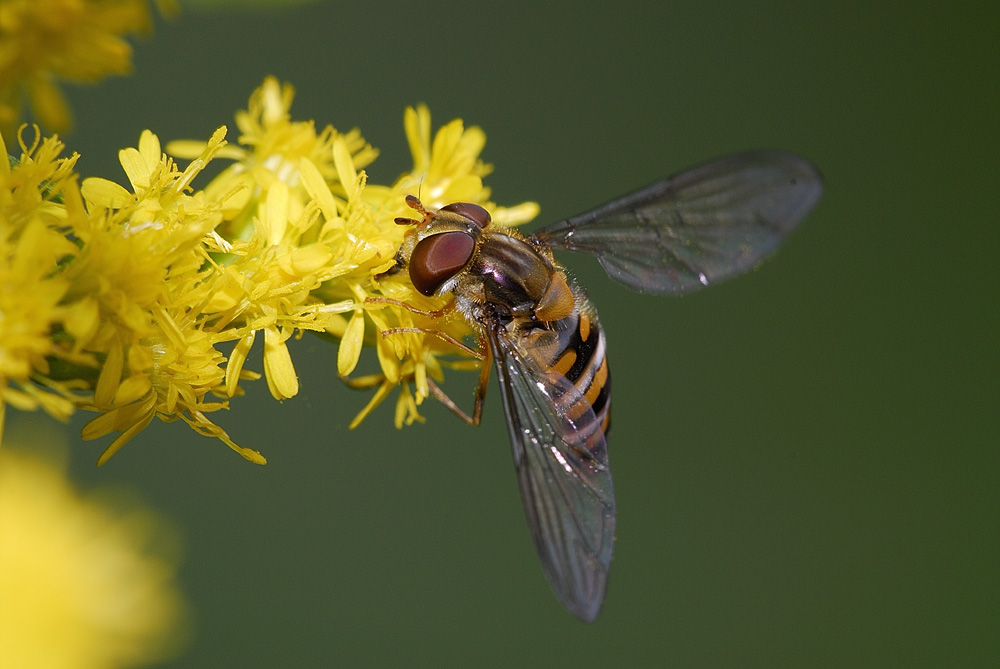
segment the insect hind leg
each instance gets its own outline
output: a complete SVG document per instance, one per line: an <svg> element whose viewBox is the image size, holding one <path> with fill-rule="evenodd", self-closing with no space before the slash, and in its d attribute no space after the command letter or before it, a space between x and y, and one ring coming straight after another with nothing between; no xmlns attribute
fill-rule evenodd
<svg viewBox="0 0 1000 669"><path fill-rule="evenodd" d="M473 411L470 416L463 410L431 379L427 379L429 392L440 402L457 416L467 423L474 426L479 425L490 374L492 357L485 339L480 334L477 351L473 349L449 334L441 330L412 327L396 327L380 331L382 337L408 333L419 333L434 336L454 346L482 362L479 380L477 384ZM365 304L389 304L403 308L413 313L434 319L440 318L454 311L456 307L456 301L452 300L439 310L427 311L419 309L403 301L381 296L366 297Z"/></svg>
<svg viewBox="0 0 1000 669"><path fill-rule="evenodd" d="M434 397L457 416L467 423L473 426L477 426L481 423L482 412L491 371L491 357L488 347L483 347L485 353L480 358L483 362L480 372L479 380L476 389L473 411L471 415L465 413L431 378L427 379L429 390Z"/></svg>

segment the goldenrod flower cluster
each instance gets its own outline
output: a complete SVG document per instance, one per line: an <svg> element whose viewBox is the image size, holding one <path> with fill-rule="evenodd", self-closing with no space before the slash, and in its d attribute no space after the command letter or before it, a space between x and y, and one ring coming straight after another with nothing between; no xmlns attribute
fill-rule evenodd
<svg viewBox="0 0 1000 669"><path fill-rule="evenodd" d="M423 107L406 109L405 128L415 166L389 186L368 184L363 169L378 155L356 130L345 133L290 118L293 89L270 77L251 97L249 108L235 117L240 134L236 145L228 144L223 126L206 142L173 142L166 151L190 162L183 168L164 152L155 134L144 131L136 147L118 153L129 186L94 177L78 183L74 156L63 157L59 139L19 136L20 157L9 166L0 163L0 422L4 404L23 409L41 408L62 419L79 407L100 413L82 431L88 439L119 433L98 461L102 463L155 418L184 421L199 433L218 438L252 462L265 462L259 452L238 446L207 414L225 408L240 391L239 382L260 376L248 370L255 341L262 340L264 375L272 395L279 400L295 396L299 387L287 341L308 330L340 341L337 369L352 385L377 389L355 424L397 387L396 426L420 420L417 407L428 395L428 376L441 380L443 367L474 367L480 364L440 337L416 330L383 338L380 333L393 328L439 331L459 340L471 332L461 319L430 323L396 303L366 301L379 295L426 311L441 307L443 299L425 297L413 290L406 273L396 271L396 253L406 229L393 220L408 213L404 196L417 193L429 208L461 200L485 205L499 224L512 225L534 218L538 206L530 202L511 208L496 207L482 179L491 169L478 158L486 140L483 132L456 119L431 136L430 113ZM352 378L365 344L376 347L378 373ZM193 182L212 159L233 161L200 190Z"/></svg>

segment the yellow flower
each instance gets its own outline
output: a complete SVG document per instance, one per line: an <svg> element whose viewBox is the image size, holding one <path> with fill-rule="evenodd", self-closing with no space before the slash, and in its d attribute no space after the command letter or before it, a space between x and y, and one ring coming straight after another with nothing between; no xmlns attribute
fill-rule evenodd
<svg viewBox="0 0 1000 669"><path fill-rule="evenodd" d="M363 225L367 212L359 207L357 198L365 179L356 170L372 161L377 154L356 129L343 135L329 125L318 133L312 121L292 121L289 112L295 91L269 76L251 97L249 109L236 115L240 146L226 146L218 155L235 161L205 188L205 196L212 201L226 193L239 192L223 208L226 220L217 230L225 238L224 289L207 308L217 310L220 321L236 327L240 342L227 369L227 387L231 391L258 331L264 330L264 369L270 391L277 400L297 395L298 381L286 343L292 335L305 329L325 333L336 319L335 313L355 296L349 293L337 296L340 305L326 305L312 294L322 285L365 263L388 267L399 241L369 240L354 228ZM204 142L184 141L169 143L168 152L181 157L193 157L204 150Z"/></svg>
<svg viewBox="0 0 1000 669"><path fill-rule="evenodd" d="M165 552L163 522L135 504L109 506L110 497L103 501L75 492L59 469L40 459L18 456L6 444L0 451L0 667L122 667L168 659L179 649L178 631L185 607L175 585L176 558Z"/></svg>
<svg viewBox="0 0 1000 669"><path fill-rule="evenodd" d="M341 339L337 369L350 386L379 389L351 425L356 425L396 387L401 389L395 416L396 426L422 419L416 409L429 394L428 375L440 381L442 365L469 370L480 363L435 335L415 331L383 338L380 333L393 328L436 330L459 340L473 333L460 317L433 323L396 304L366 301L370 298L386 297L427 311L441 307L446 300L427 298L414 291L405 273L394 273L395 255L406 231L394 219L412 212L405 205L405 195L419 193L429 207L437 207L460 200L489 206L499 224L516 225L535 217L539 207L529 202L510 209L494 206L481 180L492 169L478 158L486 139L479 127L465 128L460 120L452 121L431 138L431 118L426 106L406 110L404 121L415 167L391 186L370 185L363 170L378 155L356 129L343 135L330 126L317 133L313 122L291 121L292 87L269 76L251 98L248 110L236 115L241 147L226 146L218 155L236 161L204 189L209 200L237 190L219 230L228 241L225 288L216 303L226 322L246 324L227 369L227 387L232 388L260 328L265 330L264 369L272 395L282 400L299 390L286 342L296 331L313 330ZM365 343L374 346L382 373L352 378ZM193 157L204 150L204 142L182 141L169 143L167 151L181 157Z"/></svg>
<svg viewBox="0 0 1000 669"><path fill-rule="evenodd" d="M224 277L208 255L216 248L215 229L222 220L222 208L234 191L213 202L200 192L189 194L190 183L224 145L225 127L214 134L200 155L182 171L161 151L158 138L149 131L143 132L137 148L124 149L118 154L133 191L103 179L87 179L81 188L90 215L72 230L82 247L63 274L73 285L70 295L79 292L96 301L101 325L92 345L106 356L89 408L103 413L85 426L82 436L91 440L117 430L120 434L98 459L101 465L156 416L166 420L182 419L200 433L218 438L248 459L263 465L265 459L258 452L238 446L204 414L228 407L225 401L206 401L208 394L226 395L224 358L214 345L235 338L218 332L216 314L204 311L214 298L216 286Z"/></svg>
<svg viewBox="0 0 1000 669"><path fill-rule="evenodd" d="M265 327L264 368L272 394L280 400L297 393L294 369L285 342L295 330L319 331L340 339L338 371L351 386L379 389L351 425L356 425L396 387L401 389L395 415L396 426L422 419L416 409L429 394L428 375L440 381L442 365L464 369L475 368L479 362L435 335L415 331L384 337L380 333L393 328L436 330L459 340L473 333L460 317L433 323L396 304L366 301L370 298L386 297L427 311L441 307L446 300L427 298L414 291L405 273L391 272L405 231L394 219L409 213L404 197L419 192L428 206L437 207L459 200L488 205L500 224L515 225L535 217L538 205L529 202L511 209L494 206L481 180L492 169L478 158L486 139L479 127L465 128L460 120L452 121L431 138L431 118L426 106L406 110L404 121L415 167L391 186L371 185L362 170L378 155L356 130L342 135L329 125L317 134L313 122L291 121L292 87L269 76L251 98L249 109L236 115L241 147L226 147L218 155L236 161L204 189L209 198L240 188L248 197L225 214L230 220L219 228L231 242L227 297L240 312L227 314L228 319L242 318L249 326L226 373L239 372L258 330ZM365 343L375 346L381 374L352 377ZM191 158L204 148L203 142L170 142L168 153Z"/></svg>
<svg viewBox="0 0 1000 669"><path fill-rule="evenodd" d="M413 289L406 272L397 271L396 255L407 229L394 221L409 214L405 196L419 193L428 208L459 201L485 205L499 224L516 225L535 216L539 207L530 201L512 208L496 207L482 181L492 168L479 159L486 135L456 119L432 135L427 107L406 110L404 123L415 166L390 186L369 185L363 169L377 154L356 129L345 133L290 118L293 89L269 77L251 98L248 110L237 115L240 146L227 145L223 126L206 142L173 142L167 150L192 160L183 170L163 152L156 134L144 130L137 145L118 154L130 187L92 177L77 188L74 158L57 158L63 145L53 138L24 147L17 167L0 166L0 421L6 404L25 409L43 408L64 419L77 407L100 413L82 429L86 440L119 433L98 460L103 463L155 418L184 421L200 434L218 438L249 460L264 464L260 452L239 446L206 414L228 408L230 399L242 393L238 382L260 377L245 367L256 341L262 341L264 374L271 394L280 401L297 395L299 386L288 341L308 330L341 341L336 363L340 374L350 386L377 390L351 425L355 425L398 387L395 416L397 427L422 419L417 408L430 395L430 380L443 381L443 368L476 369L481 362L455 343L475 334L461 317L430 318L415 312L440 310L448 298L427 298ZM191 184L210 161L219 157L235 161L200 191ZM380 373L354 376L365 345L374 346ZM228 361L218 348L234 342Z"/></svg>
<svg viewBox="0 0 1000 669"><path fill-rule="evenodd" d="M318 133L313 121L292 121L289 113L295 91L290 84L281 84L273 77L267 77L251 96L248 110L236 113L236 124L240 134L238 141L240 146L227 145L219 154L219 159L231 159L236 161L205 188L206 196L211 199L237 188L244 189L244 199L231 201L226 212L227 223L221 231L229 240L248 239L253 230L252 218L257 214L257 206L266 199L267 192L275 182L285 184L298 208L304 206L300 166L303 158L313 165L331 185L335 193L343 199L346 190L339 185L340 175L334 161L333 145L338 141L343 143L355 168L364 167L374 160L378 153L363 138L357 128L343 135L328 125ZM169 154L182 158L195 158L204 150L205 142L183 140L169 143L167 149Z"/></svg>
<svg viewBox="0 0 1000 669"><path fill-rule="evenodd" d="M59 79L84 83L95 82L110 74L126 74L131 68L131 47L122 37L128 33L147 32L152 26L148 0L4 0L0 5L0 131L10 137L21 120L22 96L26 95L40 124L58 133L67 130L71 123L70 111L54 80ZM176 3L161 2L161 8L170 11Z"/></svg>
<svg viewBox="0 0 1000 669"><path fill-rule="evenodd" d="M350 320L338 323L328 331L342 338L337 366L341 375L348 378L356 366L364 342L374 340L382 374L347 380L356 387L379 387L378 391L350 425L354 427L398 385L401 389L394 416L397 427L422 419L416 408L429 394L427 376L442 381L442 365L462 369L477 369L479 362L432 332L436 331L459 341L474 334L462 317L431 321L397 304L404 303L426 312L440 309L448 298L427 298L414 290L405 272L390 272L395 262L370 266L360 265L314 293L328 302L339 296L354 295L356 308ZM431 142L429 110L423 105L405 110L404 123L414 162L413 170L401 176L392 187L367 187L359 194L367 214L363 225L353 233L371 244L381 243L394 251L400 246L405 229L394 221L413 212L405 204L405 197L419 192L425 205L434 209L456 201L480 203L493 211L495 219L503 225L517 225L537 216L537 204L530 202L511 208L499 207L489 200L490 192L481 179L493 169L478 158L485 143L485 134L477 127L466 128L457 118L439 130ZM397 328L416 330L400 334L383 337L380 333ZM396 302L365 302L369 298L385 297ZM365 339L368 320L374 326ZM412 395L408 386L411 380L415 386Z"/></svg>
<svg viewBox="0 0 1000 669"><path fill-rule="evenodd" d="M72 389L76 384L57 380L58 369L53 370L53 364L72 363L96 366L96 362L73 345L73 340L85 341L95 321L88 301L68 298L71 283L58 273L59 264L76 253L77 248L64 232L85 217L73 168L77 157L59 158L63 146L55 137L39 141L37 134L31 147L21 143L22 155L12 167L5 157L0 161L0 437L2 433L4 408L7 404L23 410L42 408L57 418L67 419L73 410ZM8 152L0 135L0 155Z"/></svg>

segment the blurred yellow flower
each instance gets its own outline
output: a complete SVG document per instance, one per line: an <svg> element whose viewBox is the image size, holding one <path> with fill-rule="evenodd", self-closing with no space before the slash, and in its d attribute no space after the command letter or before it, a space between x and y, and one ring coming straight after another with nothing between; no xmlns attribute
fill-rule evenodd
<svg viewBox="0 0 1000 669"><path fill-rule="evenodd" d="M177 651L184 604L175 584L176 570L176 549L163 544L164 530L163 522L144 509L131 504L124 508L75 492L59 469L40 459L19 456L6 445L0 452L0 667L120 668L167 659Z"/></svg>
<svg viewBox="0 0 1000 669"><path fill-rule="evenodd" d="M22 98L26 96L39 123L54 132L64 132L71 126L71 113L56 83L58 79L82 83L95 82L108 75L129 73L131 66L131 47L123 38L125 34L147 32L152 27L148 0L4 0L0 5L0 131L9 137L22 119ZM171 0L164 0L159 3L164 11L173 11L177 4Z"/></svg>

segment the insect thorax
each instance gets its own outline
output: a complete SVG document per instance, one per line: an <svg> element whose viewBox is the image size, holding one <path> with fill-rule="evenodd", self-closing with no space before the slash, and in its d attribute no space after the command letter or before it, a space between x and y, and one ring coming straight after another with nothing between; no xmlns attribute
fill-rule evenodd
<svg viewBox="0 0 1000 669"><path fill-rule="evenodd" d="M534 246L516 237L499 232L484 234L480 241L478 251L468 268L469 280L458 284L455 288L470 290L472 284L478 285L482 300L491 304L499 311L507 311L512 318L532 315L536 307L545 295L555 273L562 273L548 258L538 252Z"/></svg>

